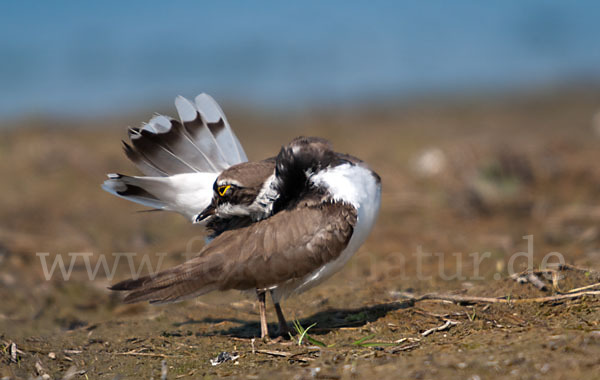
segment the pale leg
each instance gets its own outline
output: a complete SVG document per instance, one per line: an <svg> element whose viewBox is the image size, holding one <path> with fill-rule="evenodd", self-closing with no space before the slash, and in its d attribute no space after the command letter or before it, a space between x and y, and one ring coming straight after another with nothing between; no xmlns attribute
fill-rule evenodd
<svg viewBox="0 0 600 380"><path fill-rule="evenodd" d="M261 331L261 339L265 340L268 339L268 328L266 316L266 303L265 290L258 290L256 291L259 304L260 321Z"/></svg>

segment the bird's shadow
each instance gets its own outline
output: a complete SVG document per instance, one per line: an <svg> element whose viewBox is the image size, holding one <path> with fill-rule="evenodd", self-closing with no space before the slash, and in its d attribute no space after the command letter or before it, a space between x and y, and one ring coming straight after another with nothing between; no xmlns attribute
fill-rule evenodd
<svg viewBox="0 0 600 380"><path fill-rule="evenodd" d="M299 323L305 328L313 324L317 324L310 331L311 335L321 335L340 328L349 327L359 327L383 317L392 311L409 308L415 303L410 300L399 302L392 302L369 306L351 309L329 309L315 313L311 316L300 319ZM250 321L237 318L206 318L199 320L190 320L174 324L175 328L183 325L192 324L208 323L217 324L228 322L237 324L237 326L225 329L216 329L206 332L198 332L195 336L229 336L248 339L253 338L260 337L260 326L258 320L254 321ZM268 327L270 334L273 338L276 334L278 327L276 323L270 323ZM291 321L287 321L289 326Z"/></svg>

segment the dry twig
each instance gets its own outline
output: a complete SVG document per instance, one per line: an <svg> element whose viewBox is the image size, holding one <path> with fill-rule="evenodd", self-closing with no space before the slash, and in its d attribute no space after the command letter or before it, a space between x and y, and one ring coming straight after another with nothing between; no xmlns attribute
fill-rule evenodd
<svg viewBox="0 0 600 380"><path fill-rule="evenodd" d="M598 272L592 269L588 268L584 268L578 267L574 265L568 264L558 264L557 266L556 264L556 269L560 271L561 270L570 270L582 272L594 273L598 273Z"/></svg>
<svg viewBox="0 0 600 380"><path fill-rule="evenodd" d="M446 294L437 294L433 293L416 296L414 294L403 292L397 292L396 295L410 300L414 302L417 302L425 300L432 300L447 301L461 303L533 303L540 303L553 302L579 298L589 295L590 296L600 296L600 291L581 291L577 292L551 296L530 298L512 299L504 297L500 298Z"/></svg>
<svg viewBox="0 0 600 380"><path fill-rule="evenodd" d="M290 360L294 360L299 361L305 363L309 361L314 359L308 357L304 357L301 355L306 355L320 351L318 350L312 350L296 353L292 353L283 351L267 350L255 350L255 353L265 354L267 355L279 357L285 357Z"/></svg>
<svg viewBox="0 0 600 380"><path fill-rule="evenodd" d="M292 355L292 353L287 352L283 351L265 350L255 350L256 353L266 354L267 355L281 357L287 357Z"/></svg>
<svg viewBox="0 0 600 380"><path fill-rule="evenodd" d="M416 343L411 343L398 347L393 348L388 351L389 353L394 354L400 352L411 350L415 348L419 347L420 343L418 342L414 342Z"/></svg>
<svg viewBox="0 0 600 380"><path fill-rule="evenodd" d="M161 380L167 380L168 370L167 363L166 365L166 360L162 360L161 363Z"/></svg>
<svg viewBox="0 0 600 380"><path fill-rule="evenodd" d="M461 323L457 321L453 321L448 319L443 325L429 329L421 333L423 337L427 336L437 331L442 331L446 330L455 325Z"/></svg>
<svg viewBox="0 0 600 380"><path fill-rule="evenodd" d="M163 354L157 353L149 353L134 351L129 351L127 352L118 352L114 353L114 355L135 356L144 356L153 357L168 358L172 358L176 356L171 356Z"/></svg>
<svg viewBox="0 0 600 380"><path fill-rule="evenodd" d="M566 292L567 293L577 293L586 290L594 288L600 287L600 283L596 283L594 284L588 285L583 287L572 289Z"/></svg>

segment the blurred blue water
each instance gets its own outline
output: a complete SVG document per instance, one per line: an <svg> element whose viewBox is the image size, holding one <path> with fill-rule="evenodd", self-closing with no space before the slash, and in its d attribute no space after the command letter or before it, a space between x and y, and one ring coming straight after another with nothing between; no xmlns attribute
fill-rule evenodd
<svg viewBox="0 0 600 380"><path fill-rule="evenodd" d="M218 99L259 106L292 107L384 96L407 96L482 90L509 90L549 84L600 80L600 1L519 0L490 2L476 1L374 1L355 3L338 0L290 2L111 1L95 2L73 1L25 1L1 2L0 10L0 115L14 117L30 114L98 115L142 108L147 105L168 104L176 94L192 96L201 91L210 93Z"/></svg>

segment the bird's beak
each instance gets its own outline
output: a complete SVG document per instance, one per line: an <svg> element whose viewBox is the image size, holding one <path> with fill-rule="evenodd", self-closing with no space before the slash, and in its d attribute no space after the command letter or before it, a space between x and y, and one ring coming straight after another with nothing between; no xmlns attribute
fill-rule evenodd
<svg viewBox="0 0 600 380"><path fill-rule="evenodd" d="M200 213L195 217L194 222L195 223L200 223L204 221L211 216L215 215L216 210L215 206L211 203Z"/></svg>

